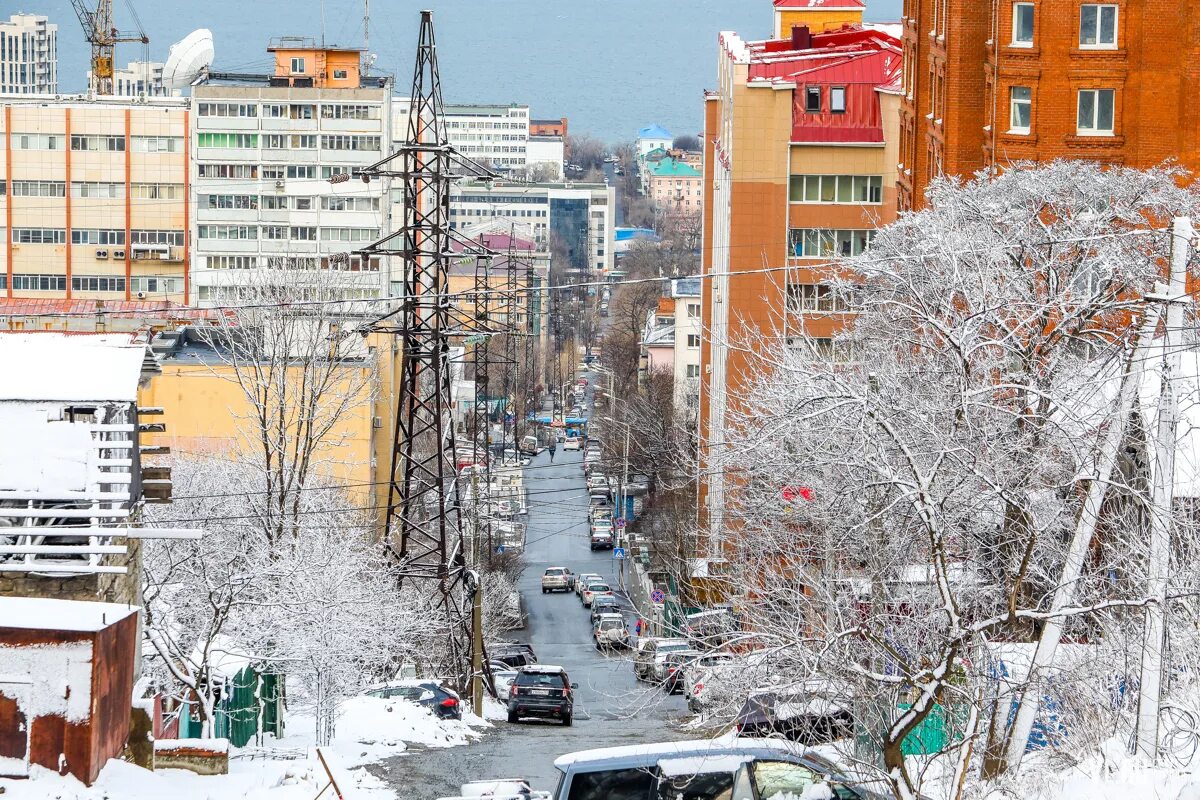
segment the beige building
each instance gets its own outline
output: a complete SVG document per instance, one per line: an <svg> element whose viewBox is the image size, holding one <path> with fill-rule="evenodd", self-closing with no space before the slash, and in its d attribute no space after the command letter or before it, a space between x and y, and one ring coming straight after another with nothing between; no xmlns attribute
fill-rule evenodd
<svg viewBox="0 0 1200 800"><path fill-rule="evenodd" d="M189 111L186 99L158 98L141 100L69 98L52 100L23 96L0 96L0 225L4 243L0 253L0 288L4 297L121 300L153 300L187 302L189 249Z"/></svg>

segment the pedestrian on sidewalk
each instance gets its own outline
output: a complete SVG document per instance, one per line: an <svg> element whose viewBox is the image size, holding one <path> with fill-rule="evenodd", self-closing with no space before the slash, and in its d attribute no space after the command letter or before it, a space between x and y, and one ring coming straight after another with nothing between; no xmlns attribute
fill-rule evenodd
<svg viewBox="0 0 1200 800"><path fill-rule="evenodd" d="M549 450L550 460L553 464L557 446L557 440L551 442L552 443Z"/></svg>

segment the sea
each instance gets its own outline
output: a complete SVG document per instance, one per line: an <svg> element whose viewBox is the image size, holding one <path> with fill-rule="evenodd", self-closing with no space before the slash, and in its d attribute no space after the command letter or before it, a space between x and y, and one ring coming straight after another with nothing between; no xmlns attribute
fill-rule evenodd
<svg viewBox="0 0 1200 800"><path fill-rule="evenodd" d="M164 61L170 45L198 27L211 29L215 43L215 70L227 72L269 72L274 64L266 50L271 36L304 36L333 45L363 47L365 13L369 8L369 51L376 55L373 72L395 75L398 94L409 94L420 9L433 10L444 98L449 103L528 103L534 118L568 117L571 134L588 134L611 144L634 139L639 128L657 123L676 135L697 134L702 129L703 90L715 87L719 31L732 29L748 39L767 38L773 22L772 0L289 0L113 0L115 24L121 31L143 29L151 43L117 45L116 64L141 59ZM90 52L69 0L23 0L24 11L47 15L58 27L59 81L62 93L84 90ZM898 21L902 0L868 0L868 21Z"/></svg>

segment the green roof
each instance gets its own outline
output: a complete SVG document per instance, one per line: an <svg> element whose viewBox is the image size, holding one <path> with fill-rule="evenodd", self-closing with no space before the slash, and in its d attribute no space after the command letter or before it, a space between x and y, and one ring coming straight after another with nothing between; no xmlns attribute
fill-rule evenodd
<svg viewBox="0 0 1200 800"><path fill-rule="evenodd" d="M662 177L678 177L682 178L691 177L702 177L701 172L685 162L668 157L661 160L651 169L651 175Z"/></svg>

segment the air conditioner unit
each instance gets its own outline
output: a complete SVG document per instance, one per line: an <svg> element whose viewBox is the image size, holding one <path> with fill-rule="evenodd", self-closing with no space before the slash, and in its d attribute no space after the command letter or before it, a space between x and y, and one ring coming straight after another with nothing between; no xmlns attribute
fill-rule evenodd
<svg viewBox="0 0 1200 800"><path fill-rule="evenodd" d="M126 255L125 250L114 250L111 256L115 259L124 259Z"/></svg>
<svg viewBox="0 0 1200 800"><path fill-rule="evenodd" d="M275 183L275 187L277 191L283 191L285 187L285 182L282 180L277 180Z"/></svg>
<svg viewBox="0 0 1200 800"><path fill-rule="evenodd" d="M143 291L140 291L136 293L136 298L140 300L145 298L147 297L147 293Z"/></svg>
<svg viewBox="0 0 1200 800"><path fill-rule="evenodd" d="M95 257L99 259L107 259L109 255L108 250L99 249L95 251Z"/></svg>

